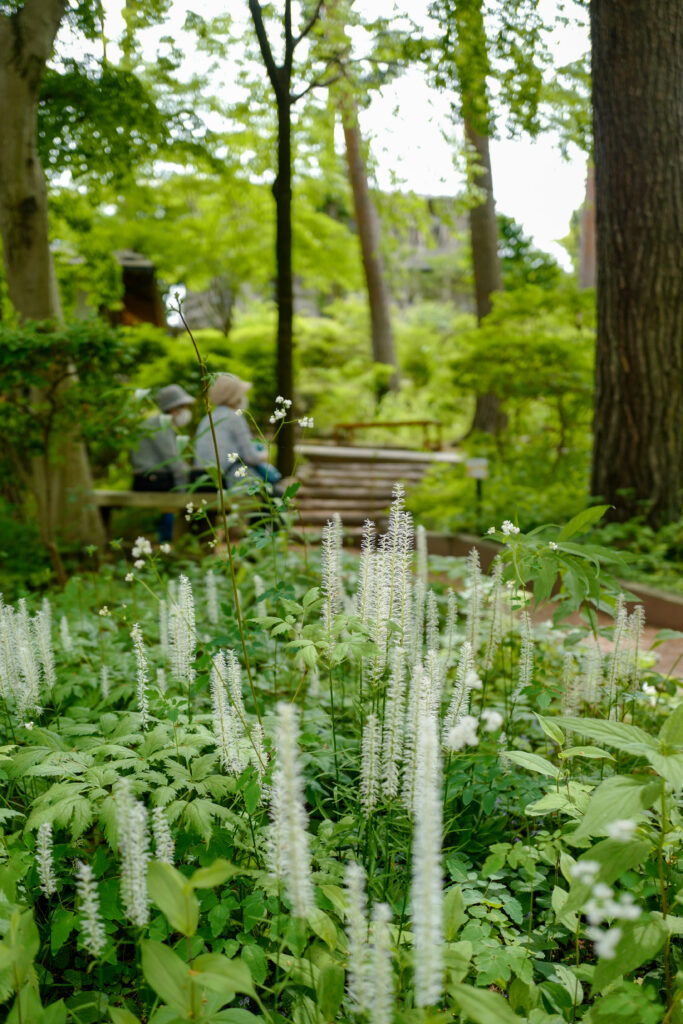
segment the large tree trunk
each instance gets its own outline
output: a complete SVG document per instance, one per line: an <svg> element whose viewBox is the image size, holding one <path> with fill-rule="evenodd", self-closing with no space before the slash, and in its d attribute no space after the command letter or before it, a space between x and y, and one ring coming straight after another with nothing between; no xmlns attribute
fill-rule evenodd
<svg viewBox="0 0 683 1024"><path fill-rule="evenodd" d="M52 256L49 245L46 184L37 151L37 107L40 84L66 4L64 0L29 0L13 16L0 16L0 123L2 127L2 143L0 147L0 232L2 237L4 266L10 300L21 319L61 319L61 309ZM58 532L77 542L104 544L104 532L98 510L88 504L86 496L92 489L92 480L84 445L68 441L61 446L59 462L51 461L47 472L45 466L47 453L33 465L33 489L36 500L40 531L53 556L56 567L61 574L55 540Z"/></svg>
<svg viewBox="0 0 683 1024"><path fill-rule="evenodd" d="M683 0L669 0L653 9L651 0L591 0L591 21L597 224L597 277L598 327L592 493L615 505L615 517L621 521L642 511L648 502L647 518L653 526L676 519L680 515L683 480L683 230L683 98L681 94L681 53L683 49Z"/></svg>
<svg viewBox="0 0 683 1024"><path fill-rule="evenodd" d="M292 255L292 177L291 154L291 107L289 95L289 83L287 80L278 96L278 165L277 176L273 186L276 209L277 304L278 312L276 377L278 394L293 400L294 383L293 376L293 278ZM278 450L277 467L284 476L290 476L294 467L294 422L284 422L278 435Z"/></svg>
<svg viewBox="0 0 683 1024"><path fill-rule="evenodd" d="M356 225L360 242L362 259L366 280L371 319L372 353L374 361L395 367L388 386L393 390L398 389L399 377L391 321L389 292L386 281L380 245L380 227L378 215L369 191L366 167L362 151L361 139L355 103L351 97L345 97L340 104L350 182L353 196Z"/></svg>

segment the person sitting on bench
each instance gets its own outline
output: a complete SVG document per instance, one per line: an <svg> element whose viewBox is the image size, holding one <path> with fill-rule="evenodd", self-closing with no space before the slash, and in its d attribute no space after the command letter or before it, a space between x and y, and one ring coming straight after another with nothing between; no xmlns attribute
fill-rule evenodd
<svg viewBox="0 0 683 1024"><path fill-rule="evenodd" d="M181 386L173 384L160 389L155 398L161 412L148 417L144 425L144 433L137 446L131 453L131 461L133 469L133 491L158 491L185 490L189 477L189 468L179 452L176 428L180 429L190 424L192 416L190 407L196 401ZM159 540L165 542L173 539L173 513L164 513L159 524Z"/></svg>
<svg viewBox="0 0 683 1024"><path fill-rule="evenodd" d="M253 441L243 412L247 407L247 393L253 385L236 376L226 373L218 376L208 392L210 402L214 405L213 418L224 486L228 488L233 487L245 473L270 485L274 493L278 493L277 484L282 478L278 470L267 463L267 450ZM200 475L208 469L215 468L216 461L208 414L200 422L195 436L193 477Z"/></svg>

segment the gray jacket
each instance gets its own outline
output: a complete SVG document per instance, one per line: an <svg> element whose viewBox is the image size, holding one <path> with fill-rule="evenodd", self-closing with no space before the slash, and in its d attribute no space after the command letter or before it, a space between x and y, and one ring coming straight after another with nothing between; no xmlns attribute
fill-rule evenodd
<svg viewBox="0 0 683 1024"><path fill-rule="evenodd" d="M263 454L254 446L245 417L229 407L220 405L213 412L213 419L222 472L224 476L230 476L239 465L254 466L264 461ZM194 453L194 467L205 469L216 466L216 461L208 414L200 422L195 436ZM237 454L239 460L231 464L227 457L231 453Z"/></svg>
<svg viewBox="0 0 683 1024"><path fill-rule="evenodd" d="M141 437L137 447L131 453L131 461L134 473L144 473L154 470L169 471L173 473L175 487L184 487L188 479L188 466L179 454L177 438L174 428L162 422L160 413L147 418L144 425L145 436Z"/></svg>

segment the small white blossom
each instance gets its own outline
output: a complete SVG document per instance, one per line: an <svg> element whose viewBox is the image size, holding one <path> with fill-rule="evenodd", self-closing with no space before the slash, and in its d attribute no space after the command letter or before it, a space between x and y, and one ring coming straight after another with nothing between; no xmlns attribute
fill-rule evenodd
<svg viewBox="0 0 683 1024"><path fill-rule="evenodd" d="M596 861L587 859L577 862L571 866L570 871L572 878L576 879L583 884L592 884L600 869L600 864Z"/></svg>
<svg viewBox="0 0 683 1024"><path fill-rule="evenodd" d="M481 717L485 723L485 731L490 732L495 731L502 726L504 719L502 715L497 711L489 708L482 710Z"/></svg>
<svg viewBox="0 0 683 1024"><path fill-rule="evenodd" d="M465 714L449 732L446 739L446 747L452 751L458 751L467 746L476 746L479 742L477 731L478 720L473 716Z"/></svg>
<svg viewBox="0 0 683 1024"><path fill-rule="evenodd" d="M138 559L134 562L134 566L136 569L140 569L144 567L145 563L143 559Z"/></svg>
<svg viewBox="0 0 683 1024"><path fill-rule="evenodd" d="M160 546L160 552L163 554L170 554L172 549L170 543L162 543Z"/></svg>
<svg viewBox="0 0 683 1024"><path fill-rule="evenodd" d="M496 533L496 527L492 526L488 528L487 533L487 534L492 535Z"/></svg>
<svg viewBox="0 0 683 1024"><path fill-rule="evenodd" d="M505 520L502 524L501 528L501 532L505 535L511 535L518 534L520 531L519 527L515 526L511 521Z"/></svg>
<svg viewBox="0 0 683 1024"><path fill-rule="evenodd" d="M239 460L239 454L236 452L229 452L226 456L226 460L228 464L232 464Z"/></svg>
<svg viewBox="0 0 683 1024"><path fill-rule="evenodd" d="M558 550L558 544L552 541L549 541L549 546L551 550Z"/></svg>
<svg viewBox="0 0 683 1024"><path fill-rule="evenodd" d="M192 502L188 502L185 507L185 508L187 515L191 515L194 511L194 506Z"/></svg>
<svg viewBox="0 0 683 1024"><path fill-rule="evenodd" d="M242 416L244 411L243 409L239 408L234 410L235 415L240 416Z"/></svg>
<svg viewBox="0 0 683 1024"><path fill-rule="evenodd" d="M149 395L151 389L147 388L139 388L134 390L134 397L136 401L140 402Z"/></svg>
<svg viewBox="0 0 683 1024"><path fill-rule="evenodd" d="M237 478L242 478L246 477L248 471L246 466L241 466L235 470L234 476Z"/></svg>
<svg viewBox="0 0 683 1024"><path fill-rule="evenodd" d="M133 582L135 577L134 576L133 572L128 572L125 577L125 581L128 582Z"/></svg>
<svg viewBox="0 0 683 1024"><path fill-rule="evenodd" d="M24 723L24 728L30 731L34 728L34 724L32 721L28 721Z"/></svg>
<svg viewBox="0 0 683 1024"><path fill-rule="evenodd" d="M109 612L108 606L104 605L99 610L98 614L102 617L106 617L110 615L110 610Z"/></svg>
<svg viewBox="0 0 683 1024"><path fill-rule="evenodd" d="M622 842L627 842L632 838L636 828L636 823L628 819L617 819L605 826L609 838Z"/></svg>
<svg viewBox="0 0 683 1024"><path fill-rule="evenodd" d="M299 424L302 429L313 428L314 426L314 421L313 417L308 417L304 416L299 419Z"/></svg>
<svg viewBox="0 0 683 1024"><path fill-rule="evenodd" d="M151 544L147 538L140 536L136 540L132 550L132 554L134 558L139 558L144 555L151 556L152 554L152 548Z"/></svg>
<svg viewBox="0 0 683 1024"><path fill-rule="evenodd" d="M608 960L616 958L616 948L622 936L622 930L617 926L607 930L603 930L597 927L590 927L586 929L587 937L593 940L594 944L594 952L597 957Z"/></svg>

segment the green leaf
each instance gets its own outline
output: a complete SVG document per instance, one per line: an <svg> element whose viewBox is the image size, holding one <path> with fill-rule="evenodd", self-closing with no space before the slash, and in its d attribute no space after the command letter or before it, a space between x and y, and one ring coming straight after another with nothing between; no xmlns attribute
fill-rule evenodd
<svg viewBox="0 0 683 1024"><path fill-rule="evenodd" d="M500 995L487 989L475 988L460 983L450 984L450 992L459 1006L470 1019L478 1024L521 1024L521 1018L514 1013L505 999Z"/></svg>
<svg viewBox="0 0 683 1024"><path fill-rule="evenodd" d="M572 839L604 833L607 824L619 819L630 819L641 816L642 812L651 806L660 792L661 783L649 777L623 776L618 775L604 780L592 794L585 815L579 827L572 835Z"/></svg>
<svg viewBox="0 0 683 1024"><path fill-rule="evenodd" d="M234 864L223 859L218 859L209 866L197 869L189 879L189 883L192 888L209 889L221 884L238 874L245 873L243 869Z"/></svg>
<svg viewBox="0 0 683 1024"><path fill-rule="evenodd" d="M450 889L446 894L444 900L444 934L447 942L452 942L457 934L465 918L465 906L462 891L460 885Z"/></svg>
<svg viewBox="0 0 683 1024"><path fill-rule="evenodd" d="M558 756L563 759L574 757L580 757L588 759L603 759L614 760L614 757L608 752L596 747L590 746L575 746L558 752Z"/></svg>
<svg viewBox="0 0 683 1024"><path fill-rule="evenodd" d="M344 994L345 978L345 972L341 966L333 964L322 968L316 982L316 993L319 1009L326 1021L334 1021L341 1006Z"/></svg>
<svg viewBox="0 0 683 1024"><path fill-rule="evenodd" d="M554 719L566 729L595 740L599 743L641 756L648 756L648 752L657 749L655 741L643 730L635 726L624 723L587 718L559 716Z"/></svg>
<svg viewBox="0 0 683 1024"><path fill-rule="evenodd" d="M50 937L50 950L53 955L63 947L71 932L76 925L76 918L74 914L62 908L58 908L55 912L52 923Z"/></svg>
<svg viewBox="0 0 683 1024"><path fill-rule="evenodd" d="M561 729L551 720L544 717L537 713L534 714L536 718L545 734L556 743L561 746L565 743L565 737Z"/></svg>
<svg viewBox="0 0 683 1024"><path fill-rule="evenodd" d="M588 531L593 524L599 521L612 506L610 505L599 505L584 510L571 519L562 529L558 535L557 542L562 542L568 540L572 537Z"/></svg>
<svg viewBox="0 0 683 1024"><path fill-rule="evenodd" d="M307 916L308 923L315 934L324 941L331 951L335 950L337 942L337 933L336 928L331 918L318 907L314 907Z"/></svg>
<svg viewBox="0 0 683 1024"><path fill-rule="evenodd" d="M253 779L244 790L244 795L245 807L249 815L253 814L259 804L261 797L261 791L259 783L257 779Z"/></svg>
<svg viewBox="0 0 683 1024"><path fill-rule="evenodd" d="M255 995L251 973L247 965L240 959L231 960L227 957L220 954L209 953L198 956L193 962L192 966L197 975L197 980L203 985L215 991L223 992L229 989L252 996Z"/></svg>
<svg viewBox="0 0 683 1024"><path fill-rule="evenodd" d="M683 702L680 702L667 718L659 734L660 744L664 747L677 748L683 746Z"/></svg>
<svg viewBox="0 0 683 1024"><path fill-rule="evenodd" d="M240 954L241 958L246 964L255 982L260 985L264 984L267 974L268 968L266 956L262 948L253 942L243 946Z"/></svg>
<svg viewBox="0 0 683 1024"><path fill-rule="evenodd" d="M114 1008L110 1007L108 1011L112 1019L113 1024L140 1024L139 1018L134 1015L125 1008Z"/></svg>
<svg viewBox="0 0 683 1024"><path fill-rule="evenodd" d="M553 778L557 778L559 774L559 769L542 756L524 751L508 750L504 752L506 758L527 769Z"/></svg>
<svg viewBox="0 0 683 1024"><path fill-rule="evenodd" d="M679 790L683 788L683 753L678 753L666 755L653 752L648 755L648 760L660 776L671 784L675 790Z"/></svg>
<svg viewBox="0 0 683 1024"><path fill-rule="evenodd" d="M170 948L159 942L143 939L141 943L143 973L146 981L162 1000L184 1018L188 1018L191 1010L191 1000L190 983L187 964L178 957Z"/></svg>
<svg viewBox="0 0 683 1024"><path fill-rule="evenodd" d="M320 591L318 587L314 587L305 594L303 598L302 604L304 609L315 603L320 597Z"/></svg>
<svg viewBox="0 0 683 1024"><path fill-rule="evenodd" d="M633 922L626 922L620 925L623 934L615 950L615 955L613 959L599 961L593 977L592 988L593 993L601 992L615 980L633 971L648 961L652 960L663 944L667 936L667 931L662 922L654 918L649 917Z"/></svg>
<svg viewBox="0 0 683 1024"><path fill-rule="evenodd" d="M199 905L190 881L171 865L153 860L148 867L148 887L151 898L162 911L173 929L188 937L195 933L199 920Z"/></svg>
<svg viewBox="0 0 683 1024"><path fill-rule="evenodd" d="M66 1024L67 1010L64 1001L61 999L44 1008L43 1024ZM139 1024L138 1019L134 1019L132 1024Z"/></svg>
<svg viewBox="0 0 683 1024"><path fill-rule="evenodd" d="M577 863L587 860L596 862L601 865L594 881L611 885L625 872L644 865L652 851L652 844L646 840L633 840L626 842L606 838L581 855ZM593 883L585 884L576 879L572 883L569 895L563 906L563 912L572 912L582 907L590 895Z"/></svg>

